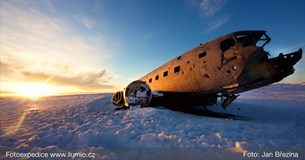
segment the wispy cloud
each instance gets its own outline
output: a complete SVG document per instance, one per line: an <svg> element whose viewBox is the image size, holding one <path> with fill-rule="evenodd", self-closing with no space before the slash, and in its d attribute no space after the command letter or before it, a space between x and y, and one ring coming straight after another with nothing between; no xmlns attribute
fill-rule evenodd
<svg viewBox="0 0 305 160"><path fill-rule="evenodd" d="M18 53L18 56L26 58L35 55L35 59L39 59L39 58L52 60L55 57L70 61L74 61L78 59L78 62L81 63L79 60L84 61L91 61L96 62L96 57L92 58L92 54L99 52L104 52L103 56L108 56L105 52L109 51L101 42L101 38L78 35L72 31L74 29L68 26L65 20L58 17L53 17L44 12L34 8L35 9L28 10L14 6L8 3L7 4L3 2L2 7L1 21L3 21L1 36L2 41L1 42L4 48Z"/></svg>
<svg viewBox="0 0 305 160"><path fill-rule="evenodd" d="M203 18L205 32L210 32L222 26L227 22L230 20L230 16L226 15L220 15L220 13L224 8L227 3L227 0L193 0L192 3L193 7L194 5L199 11L200 16Z"/></svg>
<svg viewBox="0 0 305 160"><path fill-rule="evenodd" d="M112 85L108 84L112 77L112 76L107 74L106 70L100 70L102 71L94 72L87 72L81 73L77 75L71 76L57 75L53 75L45 73L41 73L27 72L29 71L22 72L23 75L25 80L35 81L43 81L48 80L48 83L57 84L55 85L64 86L71 86L82 90L86 90L90 91L95 90L100 90L101 88L106 89L112 89L113 87Z"/></svg>
<svg viewBox="0 0 305 160"><path fill-rule="evenodd" d="M111 82L116 76L105 69L99 70L93 70L79 71L76 67L68 66L64 64L59 67L62 69L55 72L47 72L44 70L36 71L25 69L22 68L27 68L23 64L17 65L5 61L1 61L0 65L1 69L1 82L12 82L10 83L19 82L32 82L54 84L60 87L71 87L78 91L85 92L99 92L112 90L116 87ZM3 90L3 88L0 89Z"/></svg>
<svg viewBox="0 0 305 160"><path fill-rule="evenodd" d="M144 34L141 38L141 42L140 40L141 44L143 44L149 42L149 39L150 41L153 36L153 34L151 33L148 33Z"/></svg>
<svg viewBox="0 0 305 160"><path fill-rule="evenodd" d="M82 15L81 16L77 16L76 19L77 21L88 29L92 29L94 25L96 22L93 20L89 18Z"/></svg>
<svg viewBox="0 0 305 160"><path fill-rule="evenodd" d="M226 0L202 0L199 2L201 15L205 17L214 17L217 12L221 11L227 2Z"/></svg>
<svg viewBox="0 0 305 160"><path fill-rule="evenodd" d="M1 1L1 32L0 36L1 40L0 60L1 68L1 81L17 81L30 80L36 78L43 80L53 74L53 82L62 85L72 85L81 89L89 88L93 89L95 87L101 90L111 87L107 80L112 75L110 70L102 66L104 61L108 60L111 54L111 50L103 38L99 37L84 35L72 27L78 23L73 24L69 18L56 16L55 6L52 5L51 1L35 1L19 3L12 1ZM88 17L82 17L80 21L85 27L89 29L93 27L95 22ZM44 5L39 3L49 2ZM100 69L104 72L99 72ZM91 71L94 73L87 73Z"/></svg>
<svg viewBox="0 0 305 160"><path fill-rule="evenodd" d="M219 17L213 20L207 24L206 29L205 27L206 32L210 32L220 27L226 23L228 21L229 21L230 18L227 16L222 16L224 17Z"/></svg>

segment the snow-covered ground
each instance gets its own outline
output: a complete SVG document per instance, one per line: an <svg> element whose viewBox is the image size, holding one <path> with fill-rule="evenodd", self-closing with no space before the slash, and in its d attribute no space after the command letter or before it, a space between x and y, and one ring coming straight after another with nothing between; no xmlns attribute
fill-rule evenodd
<svg viewBox="0 0 305 160"><path fill-rule="evenodd" d="M209 106L207 111L199 107L195 110L176 111L161 107L151 107L135 109L119 110L110 102L112 94L83 95L42 98L38 100L7 98L0 99L0 159L15 159L23 153L27 153L27 156L46 156L50 159L53 153L60 153L68 159L85 156L97 159L240 159L258 155L261 159L264 151L274 154L272 158L276 158L275 152L280 151L298 154L299 159L305 159L305 85L278 84L244 93L225 110L218 106Z"/></svg>

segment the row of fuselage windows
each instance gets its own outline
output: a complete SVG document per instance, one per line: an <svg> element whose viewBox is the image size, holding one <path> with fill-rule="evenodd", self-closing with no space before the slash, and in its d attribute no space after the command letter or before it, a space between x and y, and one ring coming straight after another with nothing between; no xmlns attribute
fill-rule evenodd
<svg viewBox="0 0 305 160"><path fill-rule="evenodd" d="M203 52L199 54L198 57L200 59L206 56L206 52ZM180 72L180 66L176 66L174 69L174 73L176 73ZM163 72L163 77L167 77L168 75L168 71L164 71L166 72ZM159 75L156 75L155 78L156 81L159 80ZM151 83L153 79L151 77L149 80L149 83ZM176 59L179 60L181 59L181 56L180 56Z"/></svg>

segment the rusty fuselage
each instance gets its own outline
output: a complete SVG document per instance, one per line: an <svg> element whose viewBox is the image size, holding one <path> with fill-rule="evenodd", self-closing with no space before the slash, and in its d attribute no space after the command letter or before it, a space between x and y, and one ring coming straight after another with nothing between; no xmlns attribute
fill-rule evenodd
<svg viewBox="0 0 305 160"><path fill-rule="evenodd" d="M150 95L149 102L143 105L180 105L184 106L191 105L210 105L217 102L217 97L222 97L222 106L225 108L236 98L238 93L265 86L281 80L294 72L293 65L301 59L302 55L302 48L298 51L285 55L281 54L277 57L269 59L268 52L264 51L264 46L271 40L265 31L238 31L218 38L200 45L178 56L139 79L139 80L148 85L150 89L146 91L148 96L151 91L163 94L159 96ZM119 101L115 94L112 100L115 104L119 105L123 104L129 106L126 102L126 97L130 96L131 91L126 91L119 93L122 101ZM136 97L137 90L133 90L134 94L130 97Z"/></svg>

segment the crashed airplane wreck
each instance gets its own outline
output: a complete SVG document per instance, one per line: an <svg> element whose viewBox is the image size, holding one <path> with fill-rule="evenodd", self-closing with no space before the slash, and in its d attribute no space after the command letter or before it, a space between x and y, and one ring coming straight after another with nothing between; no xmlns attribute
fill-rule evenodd
<svg viewBox="0 0 305 160"><path fill-rule="evenodd" d="M231 33L200 45L184 53L164 64L158 68L139 79L130 83L123 91L119 91L114 94L112 98L113 104L126 107L138 105L145 106L196 106L194 105L205 106L217 104L217 100L220 96L221 105L224 109L232 103L237 98L239 93L265 86L279 81L295 72L293 67L302 57L302 49L291 53L286 54L280 53L278 57L269 58L269 53L264 50L264 46L268 44L271 40L266 31L258 30L252 30L250 31L240 31Z"/></svg>

